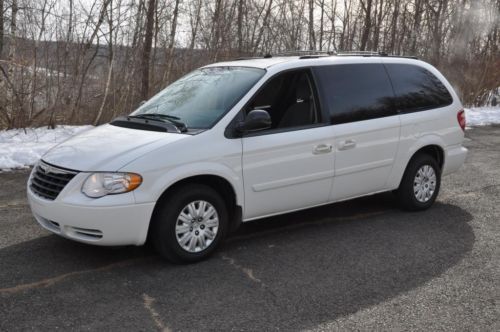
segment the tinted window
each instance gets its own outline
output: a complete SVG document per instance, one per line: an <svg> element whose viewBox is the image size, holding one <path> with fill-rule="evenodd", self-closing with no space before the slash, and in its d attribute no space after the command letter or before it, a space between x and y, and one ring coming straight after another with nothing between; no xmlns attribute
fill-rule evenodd
<svg viewBox="0 0 500 332"><path fill-rule="evenodd" d="M320 90L328 106L331 118L334 124L344 123L394 115L397 114L392 104L394 94L386 72L382 64L349 64L347 65L337 65L325 67L319 67L315 68L315 74L319 81Z"/></svg>
<svg viewBox="0 0 500 332"><path fill-rule="evenodd" d="M385 64L393 84L396 95L396 105L398 109L404 112L409 112L446 106L451 104L453 100L449 92L440 80L429 71L423 68L417 66L404 64Z"/></svg>

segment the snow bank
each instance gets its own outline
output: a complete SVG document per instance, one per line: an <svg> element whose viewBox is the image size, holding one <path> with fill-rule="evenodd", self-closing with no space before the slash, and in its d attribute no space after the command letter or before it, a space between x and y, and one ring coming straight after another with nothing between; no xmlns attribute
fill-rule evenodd
<svg viewBox="0 0 500 332"><path fill-rule="evenodd" d="M48 149L78 133L94 127L90 126L59 126L54 129L40 128L34 128L7 130L0 131L0 170L4 171L12 169L25 168L34 164Z"/></svg>
<svg viewBox="0 0 500 332"><path fill-rule="evenodd" d="M90 126L59 126L55 129L40 128L18 129L14 130L0 131L0 170L7 170L21 168L25 168L34 164L48 149L78 133L94 127ZM500 124L500 107L481 107L475 108L465 109L467 125L469 127L480 126L492 124Z"/></svg>
<svg viewBox="0 0 500 332"><path fill-rule="evenodd" d="M475 108L465 109L466 121L467 127L480 126L488 125L493 124L500 124L500 107L481 107Z"/></svg>

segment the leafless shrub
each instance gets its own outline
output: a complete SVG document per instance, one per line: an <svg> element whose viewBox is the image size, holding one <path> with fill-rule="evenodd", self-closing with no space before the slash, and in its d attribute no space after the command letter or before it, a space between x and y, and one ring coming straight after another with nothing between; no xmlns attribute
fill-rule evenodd
<svg viewBox="0 0 500 332"><path fill-rule="evenodd" d="M118 115L131 112L141 100L148 98L171 82L194 68L210 62L245 56L255 56L286 51L314 49L326 51L351 50L375 50L398 54L415 55L437 66L450 79L466 105L477 105L485 102L490 91L500 86L500 2L496 0L189 0L98 0L86 1L64 0L0 0L0 57L0 128L66 124L103 123Z"/></svg>

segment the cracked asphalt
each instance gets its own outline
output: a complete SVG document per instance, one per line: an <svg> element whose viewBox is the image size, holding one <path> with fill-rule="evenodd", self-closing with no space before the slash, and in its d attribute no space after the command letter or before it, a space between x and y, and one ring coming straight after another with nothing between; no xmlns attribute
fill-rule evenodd
<svg viewBox="0 0 500 332"><path fill-rule="evenodd" d="M409 213L398 209L391 194L387 193L245 224L208 260L197 264L180 266L167 263L146 247L103 248L79 244L50 234L38 227L31 215L24 196L28 171L1 173L0 208L0 331L48 330L221 331L303 330L322 331L349 330L409 330L416 331L445 330L500 331L500 245L500 127L483 127L467 130L469 154L466 163L460 171L444 178L440 194L434 207L425 212Z"/></svg>

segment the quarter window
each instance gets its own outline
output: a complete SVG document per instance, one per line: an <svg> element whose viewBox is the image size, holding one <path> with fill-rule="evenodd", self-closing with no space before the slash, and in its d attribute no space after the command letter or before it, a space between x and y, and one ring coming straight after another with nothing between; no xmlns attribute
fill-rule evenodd
<svg viewBox="0 0 500 332"><path fill-rule="evenodd" d="M332 123L338 124L396 115L396 111L393 104L394 94L386 72L382 64L371 63L373 64L355 64L337 65L315 68L315 74L319 81L320 89L328 107Z"/></svg>
<svg viewBox="0 0 500 332"><path fill-rule="evenodd" d="M424 68L412 65L404 64L385 64L394 87L396 95L395 104L397 108L403 112L412 112L447 106L451 104L453 100L449 92L441 81L429 71Z"/></svg>

